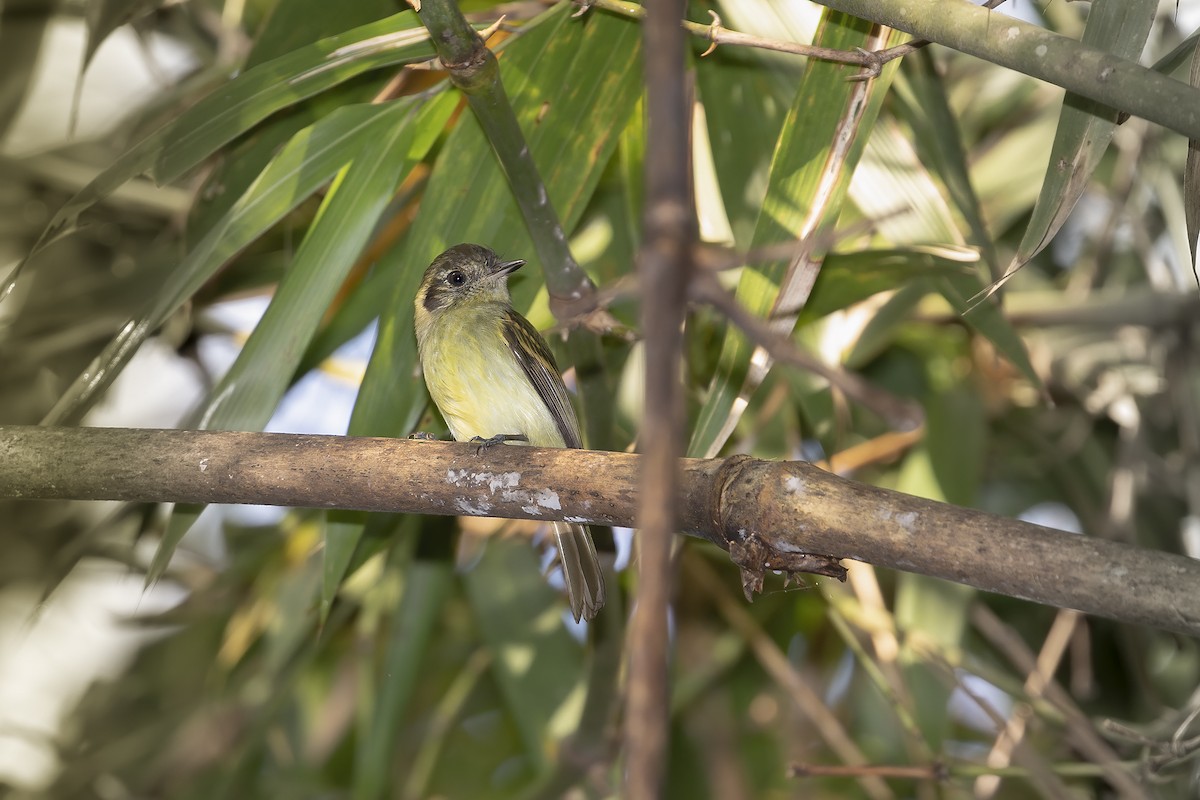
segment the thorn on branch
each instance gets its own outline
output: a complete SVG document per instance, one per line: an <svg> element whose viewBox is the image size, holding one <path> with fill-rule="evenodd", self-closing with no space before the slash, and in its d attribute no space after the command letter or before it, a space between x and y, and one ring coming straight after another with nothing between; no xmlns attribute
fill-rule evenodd
<svg viewBox="0 0 1200 800"><path fill-rule="evenodd" d="M571 15L571 18L578 18L582 16L591 9L594 3L594 0L574 0L579 7L579 9Z"/></svg>
<svg viewBox="0 0 1200 800"><path fill-rule="evenodd" d="M699 56L702 58L707 56L714 52L717 46L717 36L722 27L722 22L720 17L715 10L708 10L713 22L709 25L709 34L710 46Z"/></svg>
<svg viewBox="0 0 1200 800"><path fill-rule="evenodd" d="M499 18L488 27L479 31L478 34L485 43L498 31L503 27L508 15L502 13Z"/></svg>

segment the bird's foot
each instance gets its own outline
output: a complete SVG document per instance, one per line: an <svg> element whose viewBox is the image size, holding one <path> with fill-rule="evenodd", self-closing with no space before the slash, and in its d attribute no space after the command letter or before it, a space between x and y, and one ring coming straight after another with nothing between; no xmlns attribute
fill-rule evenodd
<svg viewBox="0 0 1200 800"><path fill-rule="evenodd" d="M411 440L432 441L438 441L436 435L426 432L412 432L407 438Z"/></svg>
<svg viewBox="0 0 1200 800"><path fill-rule="evenodd" d="M524 434L498 434L489 438L485 438L480 436L474 436L469 441L478 445L476 452L479 456L486 450L497 445L507 442L513 441L529 443L528 437Z"/></svg>

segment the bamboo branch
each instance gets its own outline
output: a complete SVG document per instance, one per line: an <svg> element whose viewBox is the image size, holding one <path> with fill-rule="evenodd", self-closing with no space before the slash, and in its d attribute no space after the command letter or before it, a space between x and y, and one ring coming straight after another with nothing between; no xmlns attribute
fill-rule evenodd
<svg viewBox="0 0 1200 800"><path fill-rule="evenodd" d="M502 84L497 59L451 0L423 0L418 11L419 17L428 30L442 65L447 69L451 80L464 94L494 151L524 218L543 268L552 311L559 319L585 313L594 309L595 286L570 253L564 232Z"/></svg>
<svg viewBox="0 0 1200 800"><path fill-rule="evenodd" d="M817 0L826 7L907 32L1053 84L1120 111L1131 113L1195 139L1200 138L1200 91L1183 82L1158 73L1127 60L1012 17L993 15L989 10L961 0L914 3L903 0Z"/></svg>
<svg viewBox="0 0 1200 800"><path fill-rule="evenodd" d="M594 524L634 526L639 502L641 457L622 453L498 446L478 456L474 445L387 439L233 432L0 426L0 497L160 502L239 503L547 520L564 519ZM771 554L764 568L784 571L799 553L825 553L966 584L987 591L1200 637L1200 560L1065 532L849 481L802 462L768 462L737 456L727 459L682 459L676 529L728 548L751 539L761 541Z"/></svg>
<svg viewBox="0 0 1200 800"><path fill-rule="evenodd" d="M723 26L720 18L715 12L709 11L713 19L708 25L681 18L680 25L686 32L710 42L712 46L702 55L708 55L718 45L744 46L846 64L862 66L865 71L858 78L873 78L878 76L884 63L904 53L890 55L891 51L843 50L757 36L727 29ZM581 6L580 14L592 7L641 21L647 18L647 7L636 3L617 0L576 0Z"/></svg>

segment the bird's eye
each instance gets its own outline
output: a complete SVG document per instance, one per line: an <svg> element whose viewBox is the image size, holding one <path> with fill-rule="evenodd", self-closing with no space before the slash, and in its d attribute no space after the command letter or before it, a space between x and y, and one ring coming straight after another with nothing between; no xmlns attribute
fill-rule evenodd
<svg viewBox="0 0 1200 800"><path fill-rule="evenodd" d="M460 271L451 271L447 276L446 281L453 286L462 286L466 281L466 276Z"/></svg>

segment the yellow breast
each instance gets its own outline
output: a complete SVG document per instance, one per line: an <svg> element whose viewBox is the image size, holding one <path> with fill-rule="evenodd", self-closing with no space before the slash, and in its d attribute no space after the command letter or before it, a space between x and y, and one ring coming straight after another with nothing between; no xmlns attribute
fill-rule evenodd
<svg viewBox="0 0 1200 800"><path fill-rule="evenodd" d="M504 307L496 304L447 309L418 328L419 351L428 390L456 440L464 441L476 436L487 438L499 434L525 434L532 445L562 447L564 442L552 415L509 348L501 329Z"/></svg>

